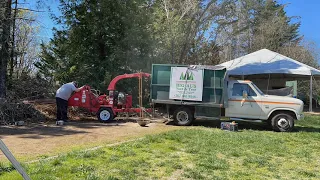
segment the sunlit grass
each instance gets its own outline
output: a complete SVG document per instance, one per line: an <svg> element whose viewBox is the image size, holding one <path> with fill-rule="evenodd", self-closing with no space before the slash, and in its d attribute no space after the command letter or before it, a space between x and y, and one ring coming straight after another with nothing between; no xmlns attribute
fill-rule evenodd
<svg viewBox="0 0 320 180"><path fill-rule="evenodd" d="M320 179L320 132L320 117L314 116L307 116L305 120L299 122L295 132L287 133L280 133L264 130L245 130L238 132L231 132L225 131L215 128L195 127L187 129L177 130L158 135L146 136L144 139L131 142L112 147L106 147L91 151L75 151L60 156L52 160L29 164L25 167L32 179L129 179ZM3 165L0 165L1 173L0 179L22 179L16 171Z"/></svg>

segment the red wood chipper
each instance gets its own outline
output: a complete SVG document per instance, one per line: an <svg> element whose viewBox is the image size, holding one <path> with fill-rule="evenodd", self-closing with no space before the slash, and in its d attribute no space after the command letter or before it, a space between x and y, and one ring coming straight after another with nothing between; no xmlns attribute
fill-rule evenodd
<svg viewBox="0 0 320 180"><path fill-rule="evenodd" d="M132 74L128 74L120 75L114 78L110 83L108 87L109 95L108 97L106 94L100 96L98 91L91 89L91 87L87 85L80 87L81 91L75 93L70 97L68 102L68 106L80 107L85 108L91 112L96 113L97 117L100 122L107 122L112 120L116 117L118 113L140 113L140 117L144 116L143 115L143 111L150 112L152 112L152 109L145 109L143 110L142 105L142 78L149 78L151 74L145 73L136 73ZM139 78L139 108L133 108L132 103L132 95L125 94L124 92L116 92L116 84L119 80L126 79L130 78Z"/></svg>

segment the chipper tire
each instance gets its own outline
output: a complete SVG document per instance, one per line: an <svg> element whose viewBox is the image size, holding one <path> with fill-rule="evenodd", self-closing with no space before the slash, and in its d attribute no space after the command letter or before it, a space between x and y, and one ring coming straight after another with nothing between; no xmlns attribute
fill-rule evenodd
<svg viewBox="0 0 320 180"><path fill-rule="evenodd" d="M293 130L294 126L294 119L291 114L285 113L277 113L271 120L271 125L274 131L279 132L291 132Z"/></svg>
<svg viewBox="0 0 320 180"><path fill-rule="evenodd" d="M110 122L114 119L114 115L113 111L109 108L100 108L98 112L97 113L97 117L99 121L103 123Z"/></svg>
<svg viewBox="0 0 320 180"><path fill-rule="evenodd" d="M191 125L194 119L194 116L192 112L189 108L183 107L184 108L180 108L176 110L175 109L173 116L175 125L182 126L186 126Z"/></svg>

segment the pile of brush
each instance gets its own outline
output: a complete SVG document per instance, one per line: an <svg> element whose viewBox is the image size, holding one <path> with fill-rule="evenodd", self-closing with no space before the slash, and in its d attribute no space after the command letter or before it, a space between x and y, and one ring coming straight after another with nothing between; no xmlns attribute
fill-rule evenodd
<svg viewBox="0 0 320 180"><path fill-rule="evenodd" d="M23 121L26 123L35 123L43 121L56 121L56 107L55 100L49 100L32 101L4 100L0 100L0 125L12 125L17 123L15 122ZM92 118L95 115L82 108L68 107L68 117L75 120Z"/></svg>
<svg viewBox="0 0 320 180"><path fill-rule="evenodd" d="M10 81L10 85L8 85L7 94L7 99L26 100L33 100L47 98L53 98L55 94L56 89L57 89L51 82L44 79L38 75L32 76L26 72L24 72L19 75L19 78L15 78L15 77Z"/></svg>
<svg viewBox="0 0 320 180"><path fill-rule="evenodd" d="M55 120L56 116L56 107L55 100L40 100L38 101L29 101L26 103L32 104L36 110L40 112L44 115L49 119L51 120ZM68 110L68 117L71 119L77 120L80 119L85 119L93 116L95 115L91 113L86 110L87 109L74 107L69 107Z"/></svg>
<svg viewBox="0 0 320 180"><path fill-rule="evenodd" d="M18 101L1 100L0 103L0 124L3 125L10 125L14 124L19 121L30 122L37 122L44 121L46 118L42 113L38 111L30 104L26 104L22 102Z"/></svg>

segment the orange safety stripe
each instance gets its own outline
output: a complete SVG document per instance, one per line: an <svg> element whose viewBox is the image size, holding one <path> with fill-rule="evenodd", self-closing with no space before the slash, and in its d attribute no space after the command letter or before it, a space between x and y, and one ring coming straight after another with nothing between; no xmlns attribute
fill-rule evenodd
<svg viewBox="0 0 320 180"><path fill-rule="evenodd" d="M267 104L281 104L296 105L301 105L297 103L283 102L279 102L265 101L260 101L248 100L243 101L245 102L253 102ZM244 100L229 99L229 101L240 102L241 102Z"/></svg>

